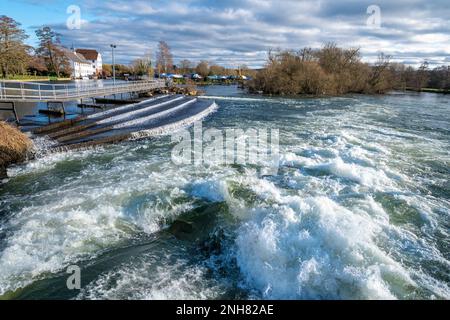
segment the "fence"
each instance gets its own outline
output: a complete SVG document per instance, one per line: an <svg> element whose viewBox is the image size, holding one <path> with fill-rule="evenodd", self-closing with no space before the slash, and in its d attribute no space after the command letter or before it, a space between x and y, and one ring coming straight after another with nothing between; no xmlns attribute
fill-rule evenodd
<svg viewBox="0 0 450 320"><path fill-rule="evenodd" d="M0 101L21 101L25 102L54 101L63 101L76 100L82 98L101 96L131 92L141 92L154 89L163 88L166 84L164 80L156 79L155 80L118 82L114 83L96 81L98 82L77 82L64 84L60 84L24 82L0 81Z"/></svg>

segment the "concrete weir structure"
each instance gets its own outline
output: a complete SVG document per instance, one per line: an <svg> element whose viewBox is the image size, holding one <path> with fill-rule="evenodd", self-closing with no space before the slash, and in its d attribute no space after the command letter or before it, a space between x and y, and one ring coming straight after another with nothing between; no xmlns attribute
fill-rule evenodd
<svg viewBox="0 0 450 320"><path fill-rule="evenodd" d="M112 143L128 140L138 139L168 133L184 126L190 125L211 113L218 107L213 100L205 99L199 99L182 95L162 95L153 98L104 111L64 121L39 128L33 131L34 134L47 136L56 142L51 149L56 150L78 149L96 145Z"/></svg>

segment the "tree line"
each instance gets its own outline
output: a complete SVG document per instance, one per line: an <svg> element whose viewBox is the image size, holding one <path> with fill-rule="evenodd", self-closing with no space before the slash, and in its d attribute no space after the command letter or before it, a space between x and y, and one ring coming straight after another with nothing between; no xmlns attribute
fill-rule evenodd
<svg viewBox="0 0 450 320"><path fill-rule="evenodd" d="M196 64L188 59L183 59L177 64L173 64L173 57L169 45L164 41L159 41L156 57L156 68L155 72L158 74L167 73L175 73L184 75L196 73L203 78L211 75L232 76L236 76L241 75L238 73L250 75L252 72L246 65L242 64L237 69L233 68L226 68L222 66L211 64L206 60L201 61Z"/></svg>
<svg viewBox="0 0 450 320"><path fill-rule="evenodd" d="M360 48L351 48L347 49L338 47L335 43L327 43L321 49L304 48L298 51L283 50L269 51L268 59L264 68L260 70L252 80L247 83L248 89L253 92L281 95L296 95L300 94L321 95L339 95L349 93L356 93L381 94L393 89L414 90L420 91L426 88L433 88L445 91L450 90L450 66L442 66L431 69L426 61L420 67L416 68L402 64L390 62L391 56L380 54L374 65L362 62Z"/></svg>
<svg viewBox="0 0 450 320"><path fill-rule="evenodd" d="M23 75L27 74L44 75L66 76L71 74L70 64L63 51L60 40L60 35L47 26L43 26L35 31L38 41L38 46L35 48L25 44L25 40L29 37L21 27L20 23L9 17L2 15L0 18L0 73L3 78L13 75Z"/></svg>

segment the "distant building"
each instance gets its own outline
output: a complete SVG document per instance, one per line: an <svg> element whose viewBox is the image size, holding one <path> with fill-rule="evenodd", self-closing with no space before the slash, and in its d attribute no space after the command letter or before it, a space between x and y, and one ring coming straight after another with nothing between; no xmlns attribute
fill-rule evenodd
<svg viewBox="0 0 450 320"><path fill-rule="evenodd" d="M75 79L91 78L101 76L102 72L102 58L100 53L95 50L87 49L77 49L74 51L65 48L61 48L69 61L72 69L72 73L71 77Z"/></svg>
<svg viewBox="0 0 450 320"><path fill-rule="evenodd" d="M77 49L74 51L78 54L81 54L85 59L91 62L92 70L94 75L98 76L102 74L102 58L101 54L97 51L92 49Z"/></svg>
<svg viewBox="0 0 450 320"><path fill-rule="evenodd" d="M72 71L71 77L75 79L79 79L92 77L94 73L92 67L92 63L85 59L83 55L65 48L60 49L63 51L70 64Z"/></svg>

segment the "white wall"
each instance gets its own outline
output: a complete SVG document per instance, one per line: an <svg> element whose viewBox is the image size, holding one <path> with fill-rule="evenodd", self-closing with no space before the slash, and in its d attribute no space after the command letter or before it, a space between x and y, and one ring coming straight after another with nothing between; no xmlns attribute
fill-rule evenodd
<svg viewBox="0 0 450 320"><path fill-rule="evenodd" d="M98 53L98 56L96 62L96 68L99 73L103 72L102 71L102 57L100 53Z"/></svg>
<svg viewBox="0 0 450 320"><path fill-rule="evenodd" d="M102 58L100 53L99 53L97 58L98 59L93 61L89 59L89 63L83 63L71 61L71 65L73 70L72 77L76 78L80 78L85 77L94 76L98 73L101 74L102 72Z"/></svg>
<svg viewBox="0 0 450 320"><path fill-rule="evenodd" d="M77 78L87 77L92 75L96 72L93 72L92 66L90 63L86 63L72 62L72 66L73 70L72 77Z"/></svg>

